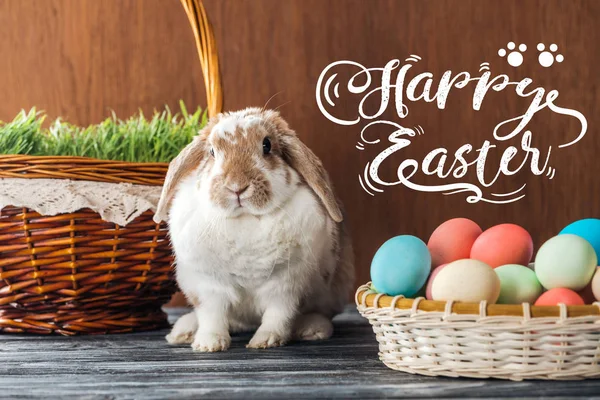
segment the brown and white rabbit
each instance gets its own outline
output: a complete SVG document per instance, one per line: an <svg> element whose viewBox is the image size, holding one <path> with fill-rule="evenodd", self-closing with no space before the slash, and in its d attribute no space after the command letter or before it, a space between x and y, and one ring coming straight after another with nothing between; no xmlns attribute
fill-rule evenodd
<svg viewBox="0 0 600 400"><path fill-rule="evenodd" d="M313 340L330 338L334 329L330 319L344 308L353 284L354 272L352 247L348 233L344 228L342 212L326 172L317 156L301 142L277 111L249 108L241 111L221 114L210 120L194 139L170 164L154 221L164 220L168 209L169 231L176 259L176 277L180 288L194 307L194 311L180 318L166 338L171 344L190 343L195 351L225 351L230 345L230 333L258 329L246 347L265 348L283 345L291 339Z"/></svg>

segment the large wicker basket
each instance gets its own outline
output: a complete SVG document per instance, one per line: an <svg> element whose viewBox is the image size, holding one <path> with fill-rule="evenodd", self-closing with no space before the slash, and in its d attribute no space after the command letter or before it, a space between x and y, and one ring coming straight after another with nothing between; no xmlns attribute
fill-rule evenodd
<svg viewBox="0 0 600 400"><path fill-rule="evenodd" d="M497 378L514 380L533 379L547 379L560 380L596 378L600 377L600 303L583 306L565 306L495 305L430 301L422 298L408 299L401 296L392 297L371 291L370 283L360 287L356 293L355 299L359 312L372 324L379 346L379 358L390 368L408 373L437 376L485 378Z"/></svg>
<svg viewBox="0 0 600 400"><path fill-rule="evenodd" d="M28 208L8 206L1 210L0 221L0 332L58 333L62 334L126 332L159 328L168 324L161 307L176 290L171 266L173 260L165 225L152 222L153 212L146 211L124 227L103 220L98 213L88 209L46 217ZM168 167L167 163L135 163L99 160L80 157L42 157L18 155L1 155L0 160L0 178L61 179L162 186ZM193 29L206 85L209 116L221 112L222 98L218 61L212 29L200 0L181 0Z"/></svg>

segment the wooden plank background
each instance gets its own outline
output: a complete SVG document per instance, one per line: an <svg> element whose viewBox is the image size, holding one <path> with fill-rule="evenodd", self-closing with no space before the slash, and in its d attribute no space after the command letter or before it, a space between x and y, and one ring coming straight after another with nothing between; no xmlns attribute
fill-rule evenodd
<svg viewBox="0 0 600 400"><path fill-rule="evenodd" d="M274 94L281 92L269 105L281 107L283 115L324 162L347 209L354 239L359 283L368 280L369 261L380 244L392 236L406 232L426 239L435 227L448 218L462 216L474 219L485 228L501 222L515 222L529 230L538 246L572 220L600 215L599 165L596 154L600 149L599 123L600 1L592 0L395 0L242 0L230 1L206 0L206 8L214 26L221 59L226 110L261 105ZM413 52L423 57L418 67L439 77L445 70L476 72L481 61L490 61L493 73L505 73L514 78L532 77L537 85L560 91L558 104L579 110L588 118L589 132L581 143L556 152L556 147L579 128L575 120L542 110L530 125L536 147L553 146L552 165L558 170L553 181L526 171L495 184L496 191L510 191L527 182L527 198L509 205L467 204L464 197L416 192L397 186L373 198L362 191L356 176L381 149L359 153L355 148L359 128L336 126L319 113L315 100L315 84L322 69L335 60L349 59L371 66L382 66L392 58L404 59ZM176 109L179 98L191 105L205 105L203 83L191 32L179 0L0 0L0 120L9 119L22 108L39 107L52 117L61 116L80 124L99 122L113 110L125 117L140 108L147 112L167 104ZM423 103L413 103L406 124L424 126L427 139L416 140L402 155L420 160L428 151L441 146L455 149L466 142L478 147L490 136L495 123L523 113L528 103L505 91L487 98L480 112L471 110L469 92L454 92L445 111ZM515 70L496 54L509 41L528 44L524 64ZM566 61L544 69L537 62L536 43L556 43ZM498 165L499 151L489 157L490 171ZM391 163L383 173L393 172L399 163Z"/></svg>

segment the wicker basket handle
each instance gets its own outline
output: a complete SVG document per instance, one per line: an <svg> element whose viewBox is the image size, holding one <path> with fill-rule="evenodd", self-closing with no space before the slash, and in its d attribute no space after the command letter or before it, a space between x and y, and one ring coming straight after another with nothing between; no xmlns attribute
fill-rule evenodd
<svg viewBox="0 0 600 400"><path fill-rule="evenodd" d="M191 25L194 35L197 49L205 83L207 99L207 108L209 117L216 115L222 111L223 101L222 89L217 50L212 26L208 19L207 15L201 0L180 0L185 10Z"/></svg>

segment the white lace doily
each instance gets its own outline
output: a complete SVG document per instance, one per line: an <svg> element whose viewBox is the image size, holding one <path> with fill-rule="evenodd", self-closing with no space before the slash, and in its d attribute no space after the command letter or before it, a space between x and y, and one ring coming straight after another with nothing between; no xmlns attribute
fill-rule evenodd
<svg viewBox="0 0 600 400"><path fill-rule="evenodd" d="M51 216L63 213L70 213L85 208L89 208L100 214L103 220L124 226L146 211L151 210L155 211L159 200L162 188L161 186L150 186L126 183L109 183L60 179L33 179L5 178L0 180L0 210L6 206L27 207L43 215Z"/></svg>

